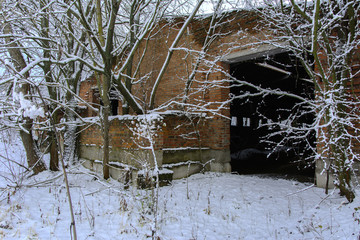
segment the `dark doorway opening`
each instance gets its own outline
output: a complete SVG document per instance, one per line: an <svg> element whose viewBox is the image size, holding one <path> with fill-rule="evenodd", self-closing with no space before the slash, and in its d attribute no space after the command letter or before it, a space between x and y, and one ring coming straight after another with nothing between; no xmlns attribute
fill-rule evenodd
<svg viewBox="0 0 360 240"><path fill-rule="evenodd" d="M312 150L308 146L315 147L315 133L310 133L303 137L296 137L287 132L282 133L290 117L298 113L296 120L292 119L291 124L295 122L298 126L310 124L314 121L314 115L306 109L307 105L300 103L304 102L290 95L297 95L307 99L314 99L314 85L308 80L308 75L297 58L286 52L273 55L261 57L251 60L230 64L231 75L238 80L232 82L230 91L234 99L231 104L230 110L232 119L231 124L231 159L232 169L242 174L271 173L290 175L314 176L314 167L311 163ZM264 90L259 92L259 87Z"/></svg>

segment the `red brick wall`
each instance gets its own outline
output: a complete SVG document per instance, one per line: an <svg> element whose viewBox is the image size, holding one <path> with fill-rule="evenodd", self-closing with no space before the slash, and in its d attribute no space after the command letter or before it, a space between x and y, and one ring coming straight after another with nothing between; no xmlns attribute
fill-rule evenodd
<svg viewBox="0 0 360 240"><path fill-rule="evenodd" d="M192 120L184 116L168 115L162 115L156 123L159 127L158 131L154 131L153 139L155 144L155 150L159 150L167 148L177 148L182 147L197 148L202 147L206 148L210 147L208 139L209 131L209 126L203 122L205 121L198 117L192 117ZM150 146L148 141L134 133L134 129L136 133L136 124L140 122L143 117L141 116L137 117L135 116L127 118L120 117L118 118L114 117L111 121L110 132L110 144L113 148L130 149L136 149L140 146L146 147ZM80 134L80 145L102 145L102 134L99 126L93 125ZM214 133L214 131L210 131L210 135Z"/></svg>
<svg viewBox="0 0 360 240"><path fill-rule="evenodd" d="M96 108L98 108L99 103L100 103L98 98L94 95L97 84L96 79L92 77L80 83L79 94L80 97L85 101L92 106ZM95 111L88 107L84 103L80 103L80 106L85 108L87 110L83 110L81 113L82 116L87 117L96 116L97 114Z"/></svg>
<svg viewBox="0 0 360 240"><path fill-rule="evenodd" d="M213 102L205 107L209 109L207 117L212 117L201 123L201 145L212 149L229 150L230 146L230 120L225 117L230 117L229 105L220 105L229 98L229 82L218 83L218 81L229 78L224 74L230 69L228 65L221 63L218 58L216 65L212 69L204 64L199 65L200 73L196 74L192 87L188 103L196 105ZM147 43L147 50L137 75L138 79L147 76L143 81L133 86L132 92L145 102L149 102L150 93L155 80L167 55L168 50L182 25L182 19L174 19L179 23L170 25L162 22L159 26L160 31L154 31L148 42L143 42L134 59L134 63L137 63L142 55ZM241 50L252 47L249 43L254 43L254 39L259 39L263 37L263 32L255 28L257 23L255 14L245 11L238 13L232 13L223 20L222 26L218 29L217 33L222 34L212 45L206 59L213 60L219 56L230 53L229 49ZM186 82L198 54L182 50L175 50L168 67L159 85L155 99L156 107L173 101L182 102L181 95L184 91ZM163 148L186 147L196 147L200 144L198 140L181 138L181 136L193 131L193 126L187 125L188 119L169 115L165 120ZM177 47L194 50L200 50L205 39L210 19L199 21L195 20L188 28ZM120 126L110 128L111 136L114 136L113 144L123 146L119 142L130 136L127 130L118 130L124 127ZM80 96L87 101L92 101L90 84L94 84L94 81L82 82ZM183 109L178 105L174 104L163 110L173 109L178 110ZM88 116L94 116L94 112L87 111ZM84 132L82 139L88 137ZM82 140L88 143L89 140ZM131 143L126 143L131 147ZM178 124L182 126L177 128Z"/></svg>
<svg viewBox="0 0 360 240"><path fill-rule="evenodd" d="M177 97L182 94L184 90L186 80L191 73L192 67L198 55L196 52L185 51L190 48L193 51L200 51L208 30L210 19L200 20L202 21L195 20L188 28L177 47L183 50L175 50L168 67L161 81L157 91L158 93L155 98L156 107L171 100L181 100ZM215 58L231 52L232 47L236 51L253 47L250 43L258 42L259 40L264 38L263 32L255 27L258 22L255 14L247 11L237 13L233 13L228 16L217 30L217 34L222 34L212 44L207 56L207 60L215 60ZM164 62L171 45L182 25L180 21L178 24L167 25L163 23L158 27L162 29L152 36L147 43L144 42L139 49L134 62L138 62L143 52L146 44L147 50L144 59L137 77L149 76L146 82L133 86L135 94L142 99L149 99L151 88ZM211 81L225 78L217 69L210 69L210 66L203 63L198 68L203 72L196 74L195 81L192 86L192 94L200 87L208 86L210 88L206 91L202 91L192 96L191 102L196 103L195 98L208 98L210 94L212 99L222 101L226 100L228 95L219 94L219 90L211 86ZM217 58L217 65L214 67L227 71L227 67L223 68L222 64ZM216 73L208 75L209 71ZM172 106L176 109L176 104ZM203 84L206 79L208 82ZM224 91L229 91L222 89Z"/></svg>
<svg viewBox="0 0 360 240"><path fill-rule="evenodd" d="M230 117L229 105L222 106L221 103L227 100L229 96L229 82L219 83L219 81L229 79L224 73L229 72L229 66L217 60L216 64L213 69L203 63L199 67L202 73L197 73L195 77L195 81L192 86L191 95L188 103L195 104L201 104L201 101L212 102L214 103L205 107L225 117ZM254 39L263 38L263 32L255 29L257 23L255 14L245 11L231 14L222 21L223 23L217 33L222 34L211 46L207 59L213 60L217 57L229 52L230 47L238 50L253 47L248 43L254 43ZM197 54L183 50L176 50L173 55L167 70L160 83L155 100L156 106L172 101L182 101L179 97L184 91L186 80L192 69L192 65L196 61ZM170 26L166 25L162 25L162 30L152 37L148 44L148 51L145 55L143 65L140 70L139 76L143 76L148 73L152 73L146 83L140 86L134 86L135 92L140 93L145 93L148 99L151 88L164 61L169 47L181 27L181 23ZM210 113L208 115L214 119L208 119L204 125L205 133L202 137L207 146L213 149L230 149L230 120L221 116ZM198 21L196 19L189 27L179 43L178 48L184 48L194 50L200 50L205 39L210 19ZM174 136L173 139L178 139L178 146L187 146L192 144L190 140L186 141ZM180 109L182 108L172 104L171 109ZM140 57L143 50L143 45L139 51ZM177 131L181 136L181 130Z"/></svg>
<svg viewBox="0 0 360 240"><path fill-rule="evenodd" d="M98 126L94 125L89 127L84 127L84 128L79 137L80 144L85 145L89 145L93 144L98 145L102 145L102 134Z"/></svg>
<svg viewBox="0 0 360 240"><path fill-rule="evenodd" d="M164 143L163 148L169 148L188 147L192 148L205 147L209 147L208 141L206 141L208 137L206 130L207 127L203 119L199 117L193 117L190 119L184 116L166 115L164 119L165 125L163 129L164 139Z"/></svg>
<svg viewBox="0 0 360 240"><path fill-rule="evenodd" d="M355 96L354 97L357 102L355 106L355 112L357 116L359 116L353 123L355 129L360 129L360 120L359 122L360 116L360 101L359 102L360 94L360 47L359 47L356 54L354 55L353 64L354 67L352 69L352 73L354 76L352 83L348 83L352 85L351 90ZM356 140L353 144L353 149L356 153L360 155L360 142ZM360 134L359 130L357 130L352 131L352 132L354 136L359 136Z"/></svg>

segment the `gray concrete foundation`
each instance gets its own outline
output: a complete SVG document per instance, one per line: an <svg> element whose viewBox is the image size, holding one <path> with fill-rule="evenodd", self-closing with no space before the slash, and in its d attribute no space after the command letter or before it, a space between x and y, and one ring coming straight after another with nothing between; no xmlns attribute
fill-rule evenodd
<svg viewBox="0 0 360 240"><path fill-rule="evenodd" d="M326 188L327 176L327 175L326 171L323 171L325 164L323 160L317 160L316 163L315 178L316 176L316 185L321 188ZM355 162L354 164L353 162L353 173L351 177L352 181L354 185L358 185L359 183L359 174L360 164L359 162ZM335 178L331 171L330 170L329 179L329 188L333 188L335 187L334 182Z"/></svg>
<svg viewBox="0 0 360 240"><path fill-rule="evenodd" d="M171 149L157 150L155 153L159 169L163 168L171 170L173 172L172 179L180 179L202 171L227 172L231 172L230 157L230 150L224 150L202 149L186 148L181 148L177 149ZM147 150L131 150L116 148L111 148L110 155L110 176L114 179L124 182L128 181L130 176L132 183L137 182L137 170L154 167L154 161L151 151ZM83 164L85 167L102 174L102 165L101 161L102 157L102 148L94 145L80 145L80 157L85 160Z"/></svg>

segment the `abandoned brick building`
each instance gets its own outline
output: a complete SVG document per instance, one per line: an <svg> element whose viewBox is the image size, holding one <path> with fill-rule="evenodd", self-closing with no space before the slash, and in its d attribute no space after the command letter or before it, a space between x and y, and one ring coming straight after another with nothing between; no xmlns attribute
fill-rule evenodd
<svg viewBox="0 0 360 240"><path fill-rule="evenodd" d="M191 53L201 50L206 37L206 28L209 24L210 19L194 20L188 27L172 57L168 67L160 83L155 99L156 113L151 112L150 116L122 115L122 98L114 96L112 100L112 113L110 131L110 143L111 147L110 158L110 175L115 178L122 178L123 169L141 169L143 164L154 158L149 149L141 148L149 143L137 137L135 131L137 124L150 124L156 127L153 137L156 160L160 169L171 170L173 179L181 178L203 170L223 172L238 170L250 160L247 158L256 158L265 154L259 140L270 132L257 130L262 120L259 115L271 114L267 118L277 118L277 109L291 109L297 102L289 98L280 98L271 97L255 100L267 102L261 110L255 109L253 104L243 99L239 99L229 102L229 94L238 94L239 89L232 86L228 76L264 84L271 88L279 88L297 94L307 94L312 97L315 89L309 84L298 83L297 78L306 77L306 73L284 49L264 43L255 45L265 39L265 34L256 27L257 21L256 15L246 10L227 15L218 33L222 34L213 41L207 53L206 64L200 64L187 97L184 101L184 89L197 55ZM144 77L144 81L134 85L132 91L135 96L147 102L155 79L163 64L170 46L182 26L180 17L169 24L164 23L146 44L147 50L143 56L144 42L135 57L135 62L144 57L137 78ZM96 124L85 128L80 135L80 158L85 159L85 165L95 170L101 168L102 152L101 148L102 142L101 131ZM96 80L92 78L82 82L80 88L80 97L89 103L100 104ZM323 187L325 179L320 173L322 169L316 169L317 184ZM243 159L240 165L230 155L241 152ZM97 114L89 108L83 110L83 116L93 117ZM360 75L356 76L354 83L357 94L360 90ZM285 69L276 66L280 62L293 64ZM314 135L305 141L315 141ZM285 78L288 74L298 76ZM300 121L311 121L311 117ZM355 146L359 150L360 146Z"/></svg>

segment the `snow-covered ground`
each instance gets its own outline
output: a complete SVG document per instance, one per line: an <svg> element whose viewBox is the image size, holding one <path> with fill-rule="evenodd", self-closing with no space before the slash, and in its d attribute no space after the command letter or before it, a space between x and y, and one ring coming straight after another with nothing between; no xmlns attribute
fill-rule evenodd
<svg viewBox="0 0 360 240"><path fill-rule="evenodd" d="M186 179L173 181L172 185L160 188L158 197L159 203L157 213L157 239L310 239L358 239L360 226L356 219L360 218L360 214L354 209L360 206L359 195L351 205L335 191L328 195L324 195L324 190L314 187L309 183L300 183L296 181L272 178L264 176L248 176L231 174L207 173L194 175ZM75 214L78 239L150 239L155 225L155 213L150 211L154 203L151 191L132 189L124 190L122 184L113 180L107 181L103 180L79 165L68 169L72 201ZM19 168L1 158L0 163L0 239L71 239L69 206L62 173L45 172L36 176L21 178ZM1 155L16 160L25 159L21 145L3 137L5 144L1 146ZM21 184L21 188L14 188L14 180ZM12 168L15 178L7 172Z"/></svg>

